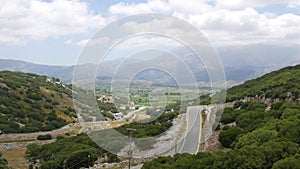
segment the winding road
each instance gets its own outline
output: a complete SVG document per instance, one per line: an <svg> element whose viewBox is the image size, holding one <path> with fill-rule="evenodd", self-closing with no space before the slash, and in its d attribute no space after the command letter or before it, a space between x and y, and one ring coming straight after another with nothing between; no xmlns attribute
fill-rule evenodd
<svg viewBox="0 0 300 169"><path fill-rule="evenodd" d="M186 117L186 121L187 125L186 130L183 134L181 138L179 140L181 141L174 148L174 152L177 153L187 153L194 154L198 153L201 142L202 129L202 125L203 121L201 114L201 111L209 108L206 106L191 106L193 107L188 107Z"/></svg>

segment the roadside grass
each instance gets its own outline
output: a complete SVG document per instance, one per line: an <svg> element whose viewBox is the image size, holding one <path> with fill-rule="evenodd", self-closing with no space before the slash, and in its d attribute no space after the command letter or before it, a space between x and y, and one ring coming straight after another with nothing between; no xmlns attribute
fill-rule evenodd
<svg viewBox="0 0 300 169"><path fill-rule="evenodd" d="M8 162L9 167L13 168L14 169L28 169L29 167L28 161L25 158L26 150L28 149L24 148L21 148L23 149L10 149L6 152L3 154L3 158L5 158Z"/></svg>
<svg viewBox="0 0 300 169"><path fill-rule="evenodd" d="M27 142L34 141L37 139L22 139L20 140L1 140L0 143L13 143L18 142L16 143Z"/></svg>

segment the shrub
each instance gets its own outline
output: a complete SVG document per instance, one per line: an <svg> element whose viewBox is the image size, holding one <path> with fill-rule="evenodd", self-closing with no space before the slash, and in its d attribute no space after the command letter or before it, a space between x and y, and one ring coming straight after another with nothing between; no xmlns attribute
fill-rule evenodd
<svg viewBox="0 0 300 169"><path fill-rule="evenodd" d="M36 138L39 140L51 140L52 138L53 137L49 134L45 134L47 135L40 135Z"/></svg>
<svg viewBox="0 0 300 169"><path fill-rule="evenodd" d="M221 144L225 147L229 148L233 146L232 145L236 140L239 135L243 133L243 130L242 129L237 127L232 127L234 128L229 128L228 130L222 131L219 135L219 140Z"/></svg>

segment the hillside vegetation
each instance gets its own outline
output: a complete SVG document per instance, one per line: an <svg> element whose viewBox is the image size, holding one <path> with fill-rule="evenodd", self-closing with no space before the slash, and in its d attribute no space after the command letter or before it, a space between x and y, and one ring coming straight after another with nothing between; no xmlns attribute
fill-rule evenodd
<svg viewBox="0 0 300 169"><path fill-rule="evenodd" d="M74 121L74 117L76 117L76 113L72 107L71 94L69 87L61 83L59 79L55 78L50 78L33 74L16 72L2 71L0 74L0 129L5 133L25 133L41 131L48 131L59 128L69 123Z"/></svg>
<svg viewBox="0 0 300 169"><path fill-rule="evenodd" d="M119 160L117 156L108 152L101 148L96 144L85 134L78 134L80 135L70 137L64 136L58 136L57 141L53 143L43 145L31 144L27 146L27 159L32 163L30 164L35 164L39 162L41 169L60 169L67 168L78 169L84 167L92 166L95 161L99 158L103 158L103 161L110 162L118 162Z"/></svg>
<svg viewBox="0 0 300 169"><path fill-rule="evenodd" d="M217 152L202 152L195 155L185 154L178 154L173 157L160 157L151 162L147 162L142 169L171 169L175 168L180 169L241 169L245 168L268 169L300 169L300 104L294 101L299 97L300 71L300 65L293 67L288 67L278 71L273 72L254 80L249 81L244 84L234 87L228 90L228 97L229 101L234 101L246 97L264 97L278 100L272 104L270 109L267 108L268 105L262 102L249 101L247 102L241 102L237 101L232 108L225 108L220 121L223 125L219 136L219 140L223 147L230 149L226 152L221 151ZM289 97L287 93L290 93Z"/></svg>
<svg viewBox="0 0 300 169"><path fill-rule="evenodd" d="M143 167L143 169L221 169L237 169L241 168L272 169L300 169L300 150L299 146L300 140L300 112L299 114L300 104L288 102L283 102L273 105L270 111L265 112L265 104L258 102L247 102L245 103L237 103L234 108L226 108L223 116L221 120L222 124L228 124L232 122L236 122L236 126L232 127L227 126L223 128L219 136L219 140L223 146L232 149L227 152L213 152L215 153L202 152L195 155L185 154L178 154L173 157L160 157L151 162L147 162Z"/></svg>
<svg viewBox="0 0 300 169"><path fill-rule="evenodd" d="M297 66L292 66L284 68L280 70L269 73L259 78L252 80L246 81L244 84L232 87L227 92L227 101L233 101L242 99L245 97L254 97L259 96L257 97L264 98L279 99L284 100L288 98L293 99L298 99L300 96L300 65L295 65Z"/></svg>

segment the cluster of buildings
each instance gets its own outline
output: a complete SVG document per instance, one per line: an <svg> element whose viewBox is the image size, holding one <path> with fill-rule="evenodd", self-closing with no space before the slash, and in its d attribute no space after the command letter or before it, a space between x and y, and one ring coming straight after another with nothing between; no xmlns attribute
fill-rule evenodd
<svg viewBox="0 0 300 169"><path fill-rule="evenodd" d="M111 104L115 104L117 102L118 98L115 98L112 96L100 94L97 95L97 100L103 103ZM130 101L126 104L120 104L119 107L120 110L135 110L136 108L136 106L134 102L132 101ZM116 113L112 113L117 121L118 120L119 120L124 118L124 114L123 112L120 112Z"/></svg>

